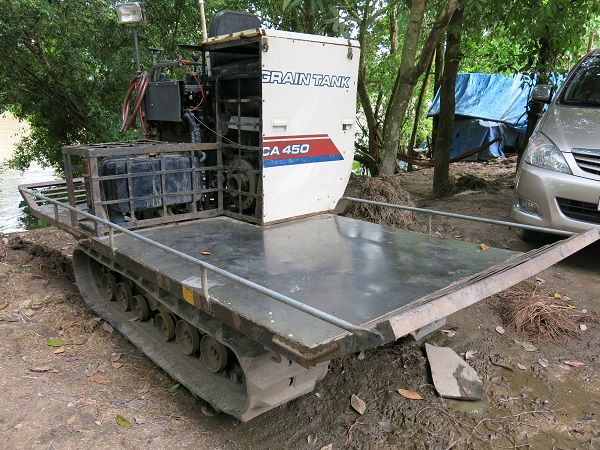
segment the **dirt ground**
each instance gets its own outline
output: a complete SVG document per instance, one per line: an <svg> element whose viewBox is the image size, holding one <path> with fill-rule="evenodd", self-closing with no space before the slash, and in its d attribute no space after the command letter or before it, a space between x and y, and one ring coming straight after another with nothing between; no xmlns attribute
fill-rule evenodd
<svg viewBox="0 0 600 450"><path fill-rule="evenodd" d="M215 415L183 387L170 392L174 382L115 331L96 316L83 303L74 284L69 258L76 242L65 233L49 228L0 238L0 425L2 448L76 449L93 447L99 449L185 448L216 449L523 449L600 449L600 325L595 318L600 312L598 244L539 274L536 283L565 297L586 317L582 332L556 342L525 338L501 320L500 307L507 299L495 296L450 317L446 326L419 342L407 340L331 362L328 375L318 384L314 392L268 412L245 424L227 415ZM508 220L515 172L514 159L490 163L459 163L452 165L453 175L471 174L487 181L443 200L429 199L432 171L425 169L402 175L399 181L418 206L478 216ZM441 400L433 387L423 342L449 347L464 356L485 384L485 398L480 402ZM533 248L518 239L514 228L441 218L433 220L433 231L440 236L522 251ZM361 416L349 404L353 393L366 403L367 411ZM398 395L397 388L419 393L423 400L411 400ZM48 345L49 338L62 338L66 344L56 347ZM524 340L535 349L525 351Z"/></svg>

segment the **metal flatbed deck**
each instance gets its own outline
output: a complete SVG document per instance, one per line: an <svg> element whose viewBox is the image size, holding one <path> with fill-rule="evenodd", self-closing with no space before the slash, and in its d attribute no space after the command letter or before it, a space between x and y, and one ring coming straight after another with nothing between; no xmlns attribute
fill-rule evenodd
<svg viewBox="0 0 600 450"><path fill-rule="evenodd" d="M206 262L354 324L380 330L381 343L396 339L403 330L409 333L542 270L538 256L550 251L551 264L564 257L565 250L538 250L531 255L493 248L484 251L478 244L441 238L332 215L322 215L269 226L264 228L225 217L205 219L138 231L143 236ZM279 302L218 275L211 274L208 279L212 315L264 343L281 344L286 349L299 354L301 363L310 355L316 361L374 345L350 338L351 333ZM116 234L114 238L115 260L138 271L157 274L157 283L180 297L183 289L202 293L199 266L124 234ZM468 289L467 299L448 305L448 296ZM318 354L329 344L344 340L352 341L327 351L327 357ZM101 248L108 248L107 238L94 238ZM437 308L428 305L441 297L445 304ZM499 284L493 281L501 273L505 281ZM401 323L403 317L410 318L406 326ZM419 317L414 321L415 310Z"/></svg>
<svg viewBox="0 0 600 450"><path fill-rule="evenodd" d="M354 324L367 323L452 283L512 257L516 252L492 248L484 251L476 244L433 237L427 235L331 215L322 215L263 228L224 217L215 218L138 231L144 236L283 294ZM216 302L258 325L309 348L335 339L344 331L221 277L209 277L209 292ZM144 266L150 267L181 284L193 287L199 276L198 268L157 248L146 245L126 235L116 235L115 244L118 254L128 255Z"/></svg>

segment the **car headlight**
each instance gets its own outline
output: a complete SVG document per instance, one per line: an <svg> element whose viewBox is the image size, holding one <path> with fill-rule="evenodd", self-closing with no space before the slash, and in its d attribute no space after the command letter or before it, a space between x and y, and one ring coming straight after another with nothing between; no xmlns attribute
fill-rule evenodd
<svg viewBox="0 0 600 450"><path fill-rule="evenodd" d="M523 156L525 161L531 165L546 169L568 174L572 174L563 154L551 140L541 133L537 132L531 137Z"/></svg>

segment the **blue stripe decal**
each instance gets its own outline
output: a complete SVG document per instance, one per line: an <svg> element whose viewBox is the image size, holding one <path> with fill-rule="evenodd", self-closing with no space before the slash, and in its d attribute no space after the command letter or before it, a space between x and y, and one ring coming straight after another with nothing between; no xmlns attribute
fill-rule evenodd
<svg viewBox="0 0 600 450"><path fill-rule="evenodd" d="M263 168L290 165L305 164L323 162L336 161L343 160L343 156L340 154L333 154L329 155L325 155L313 156L294 158L286 158L267 160L263 160Z"/></svg>

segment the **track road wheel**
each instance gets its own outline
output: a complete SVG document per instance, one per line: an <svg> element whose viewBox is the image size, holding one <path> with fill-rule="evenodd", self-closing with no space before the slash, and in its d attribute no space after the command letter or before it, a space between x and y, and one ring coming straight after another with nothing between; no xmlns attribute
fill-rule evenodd
<svg viewBox="0 0 600 450"><path fill-rule="evenodd" d="M175 323L172 313L162 312L156 316L154 320L154 325L158 331L164 341L169 341L175 338Z"/></svg>
<svg viewBox="0 0 600 450"><path fill-rule="evenodd" d="M123 311L127 311L131 310L131 306L130 301L131 303L132 294L130 286L125 283L121 282L116 284L115 291L115 297L117 302L119 306Z"/></svg>
<svg viewBox="0 0 600 450"><path fill-rule="evenodd" d="M131 309L135 314L139 321L144 321L148 320L150 311L148 303L146 299L143 295L133 295L130 302Z"/></svg>
<svg viewBox="0 0 600 450"><path fill-rule="evenodd" d="M227 348L222 344L209 335L204 335L200 343L201 358L209 371L216 373L224 369L227 363Z"/></svg>
<svg viewBox="0 0 600 450"><path fill-rule="evenodd" d="M183 320L179 320L176 325L176 337L177 343L181 351L185 354L190 355L198 351L200 342L200 337L199 333L197 329L187 322Z"/></svg>
<svg viewBox="0 0 600 450"><path fill-rule="evenodd" d="M115 276L111 273L104 273L101 279L102 291L106 300L111 301L115 301L115 288L117 283Z"/></svg>

